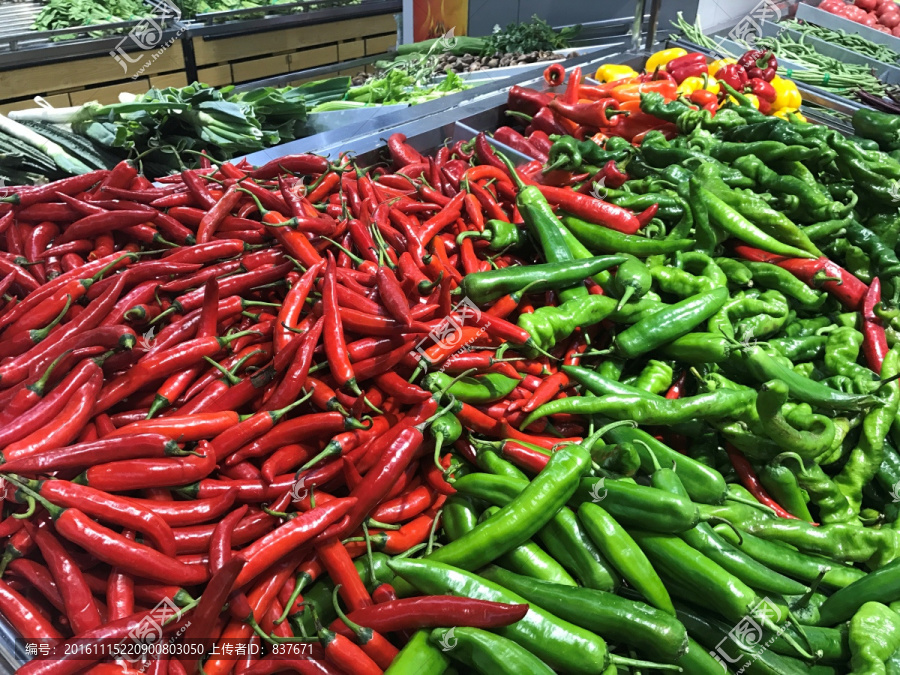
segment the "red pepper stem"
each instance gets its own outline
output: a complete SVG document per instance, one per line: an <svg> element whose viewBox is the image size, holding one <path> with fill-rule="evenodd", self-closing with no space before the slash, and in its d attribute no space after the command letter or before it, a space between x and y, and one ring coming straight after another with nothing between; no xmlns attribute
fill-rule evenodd
<svg viewBox="0 0 900 675"><path fill-rule="evenodd" d="M65 510L53 504L43 497L37 491L40 485L39 481L35 481L24 479L17 475L13 474L7 474L3 478L12 483L32 499L40 503L47 511L53 520L57 520L62 515Z"/></svg>
<svg viewBox="0 0 900 675"><path fill-rule="evenodd" d="M254 330L245 330L230 334L223 337L216 338L222 347L226 346L231 342L241 337L252 335L262 336L261 332Z"/></svg>
<svg viewBox="0 0 900 675"><path fill-rule="evenodd" d="M264 217L272 211L264 208L261 203L257 196L245 188L239 186L236 190L244 193L250 196L256 205L260 213L260 217ZM271 225L273 224L267 223L265 225Z"/></svg>
<svg viewBox="0 0 900 675"><path fill-rule="evenodd" d="M380 522L369 517L366 521L368 526L379 529L392 530L399 530L401 525L395 524L389 524Z"/></svg>

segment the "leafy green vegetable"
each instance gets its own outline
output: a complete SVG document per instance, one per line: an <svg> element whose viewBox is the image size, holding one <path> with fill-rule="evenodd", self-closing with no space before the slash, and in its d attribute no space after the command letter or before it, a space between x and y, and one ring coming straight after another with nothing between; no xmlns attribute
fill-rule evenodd
<svg viewBox="0 0 900 675"><path fill-rule="evenodd" d="M482 53L488 55L503 53L525 53L537 51L550 51L569 47L570 40L580 31L581 25L565 27L557 33L548 23L534 14L529 22L517 23L511 23L502 29L498 25L494 27L492 34L488 37Z"/></svg>
<svg viewBox="0 0 900 675"><path fill-rule="evenodd" d="M351 88L346 97L352 101L358 101L370 104L390 104L407 103L414 105L438 98L444 95L469 88L459 75L449 71L445 79L436 86L419 86L411 76L399 69L394 69L387 72L383 78L371 80L363 86Z"/></svg>
<svg viewBox="0 0 900 675"><path fill-rule="evenodd" d="M40 10L31 27L33 31L42 31L120 22L143 18L151 15L151 9L140 0L105 0L101 2L97 0L52 0ZM91 37L98 37L113 31L93 31ZM57 36L57 40L64 39L73 36Z"/></svg>

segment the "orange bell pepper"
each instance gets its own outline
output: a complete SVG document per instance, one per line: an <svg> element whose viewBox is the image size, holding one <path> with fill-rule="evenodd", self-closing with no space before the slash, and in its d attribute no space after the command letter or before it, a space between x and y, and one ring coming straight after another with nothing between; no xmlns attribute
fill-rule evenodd
<svg viewBox="0 0 900 675"><path fill-rule="evenodd" d="M641 93L646 93L655 92L660 94L667 100L674 100L677 95L677 85L673 82L662 80L649 82L625 84L615 88L608 94L620 102L623 102L635 100L639 102Z"/></svg>

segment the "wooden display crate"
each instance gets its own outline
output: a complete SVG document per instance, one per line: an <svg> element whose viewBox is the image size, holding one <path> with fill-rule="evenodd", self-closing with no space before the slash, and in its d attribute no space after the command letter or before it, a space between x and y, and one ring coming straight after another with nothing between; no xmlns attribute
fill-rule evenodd
<svg viewBox="0 0 900 675"><path fill-rule="evenodd" d="M220 38L182 37L191 40L198 81L214 86L224 86L332 64L385 52L396 45L396 21L392 13L369 16ZM188 85L184 52L180 39L169 47L134 80L123 76L122 68L116 60L107 55L30 66L0 72L0 112L34 107L33 97L40 95L57 107L76 105L95 100L105 104L117 102L119 92L144 93L150 88L179 87Z"/></svg>

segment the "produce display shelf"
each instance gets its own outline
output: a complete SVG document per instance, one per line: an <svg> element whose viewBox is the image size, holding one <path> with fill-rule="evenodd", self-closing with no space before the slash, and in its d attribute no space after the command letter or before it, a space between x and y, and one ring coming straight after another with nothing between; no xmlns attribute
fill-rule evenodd
<svg viewBox="0 0 900 675"><path fill-rule="evenodd" d="M288 143L272 147L246 156L251 163L259 165L281 156L309 152L334 156L343 151L360 154L370 151L379 145L388 130L410 134L402 130L411 124L416 129L440 129L456 120L465 119L488 110L500 111L505 104L507 90L514 85L543 87L543 74L546 64L531 64L532 68L524 72L498 80L492 80L467 90L404 109L384 112L376 116ZM630 56L628 62L621 51L612 46L610 50L581 55L561 62L567 69L579 65L588 73L604 63L621 62L643 63L642 57Z"/></svg>

